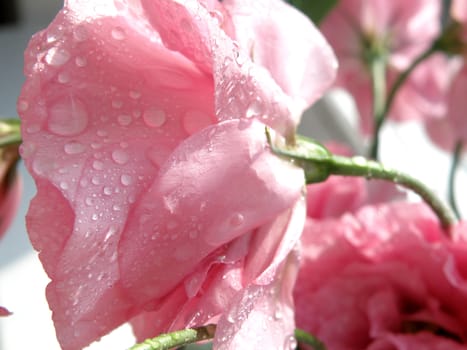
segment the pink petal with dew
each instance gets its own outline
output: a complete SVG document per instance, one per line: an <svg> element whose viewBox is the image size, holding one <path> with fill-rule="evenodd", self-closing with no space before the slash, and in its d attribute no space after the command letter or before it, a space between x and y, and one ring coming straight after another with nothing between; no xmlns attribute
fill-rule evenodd
<svg viewBox="0 0 467 350"><path fill-rule="evenodd" d="M296 343L294 336L295 325L292 292L298 269L298 258L296 252L291 252L289 256L284 262L282 266L276 273L276 277L267 285L251 285L236 295L228 312L220 318L214 341L214 348L222 350L235 349L256 349L264 347L270 349L295 349Z"/></svg>
<svg viewBox="0 0 467 350"><path fill-rule="evenodd" d="M203 261L196 270L184 279L177 289L180 293L171 293L168 299L154 304L154 310L143 313L132 321L137 337L142 340L161 332L183 328L197 326L211 322L217 323L220 317L225 317L229 314L228 310L242 308L242 303L238 304L234 301L241 301L240 295L244 295L246 288L259 289L272 283L290 283L277 281L278 275L283 268L284 262L289 254L296 244L302 230L305 207L301 198L293 208L288 210L266 225L234 240L223 248L217 250ZM218 332L232 332L232 324L226 323L218 326ZM291 333L283 331L281 336L285 338ZM278 311L276 314L278 321L282 314ZM174 317L166 318L167 311ZM279 310L282 306L278 305L272 310ZM271 293L272 303L276 302ZM223 330L224 325L229 330Z"/></svg>
<svg viewBox="0 0 467 350"><path fill-rule="evenodd" d="M188 139L179 146L163 166L154 183L139 200L131 214L119 247L120 265L123 285L128 287L128 294L140 303L164 295L192 270L194 266L214 250L264 224L291 206L298 199L303 183L303 171L272 155L267 149L263 124L254 121L229 121L207 128ZM160 274L161 266L170 266L170 273ZM173 265L174 258L179 262Z"/></svg>
<svg viewBox="0 0 467 350"><path fill-rule="evenodd" d="M64 349L78 349L106 333L131 317L134 313L119 283L117 246L128 215L136 200L152 183L160 166L179 142L203 127L215 121L212 80L185 58L163 47L156 33L142 15L137 22L131 8L115 8L107 3L96 4L95 9L104 9L102 15L92 14L82 1L70 1L68 10L61 12L47 30L34 35L26 53L26 82L18 103L18 109L23 121L23 138L22 155L37 184L38 194L31 204L27 219L30 237L52 281L47 292L59 338Z"/></svg>
<svg viewBox="0 0 467 350"><path fill-rule="evenodd" d="M243 86L246 96L265 96L265 121L283 130L292 130L291 98L285 95L265 69L249 61L243 65L228 65L228 75L218 69L220 62L237 59L240 50L218 26L218 21L203 6L187 0L187 7L161 0L158 8L137 2L115 1L98 1L70 0L48 28L33 37L25 54L25 72L27 79L18 102L18 110L23 122L22 156L37 185L38 192L31 204L27 219L29 235L52 281L46 289L59 339L64 350L79 349L145 310L152 310L164 300L183 298L179 285L185 278L209 269L209 256L223 245L274 219L293 205L300 196L303 179L302 171L270 154L265 139L264 124L253 121L227 121L214 128L207 127L217 121L256 116L246 112L245 100L228 86L228 79ZM180 53L166 49L153 25L155 9L159 16L175 10L199 30L199 35L189 36L183 27L175 26L162 15L157 26L166 43L181 37L166 29L177 28L198 48L192 51L180 44ZM159 252L161 261L174 254L185 261L174 266L173 276L156 275L148 280L141 273L133 275L136 264L143 262L141 271L161 271L145 264L152 259L148 246ZM191 213L200 212L204 198L206 212L200 213L199 226L187 215L180 222L180 236L169 242L176 250L166 251L162 248L172 234L179 209ZM267 254L261 268L274 272L265 261L269 258L272 266L278 264L296 240L290 239L280 247L274 258ZM147 205L157 205L162 211L149 214L163 221L148 220ZM130 230L137 230L146 246L130 240ZM198 254L187 244L198 234ZM152 204L154 193L164 194ZM190 56L187 52L199 52L201 57ZM166 285L157 286L157 280L165 280ZM150 239L162 231L161 239ZM252 278L261 272L253 269ZM252 78L245 85L243 77ZM219 112L222 106L229 113ZM221 46L213 47L216 39ZM138 293L136 287L145 285Z"/></svg>
<svg viewBox="0 0 467 350"><path fill-rule="evenodd" d="M273 78L275 71L269 72L265 67L252 61L246 49L230 38L219 25L219 19L211 16L206 8L194 0L175 1L171 0L143 1L155 27L159 29L162 38L167 46L182 53L195 62L202 70L214 76L216 95L216 115L219 120L256 117L281 132L290 136L293 132L299 121L301 113L308 105L302 99L295 96L287 96ZM313 89L318 96L328 87L330 81L322 81L319 86ZM325 71L332 71L335 67L334 61L327 64ZM178 33L166 28L183 27L185 31ZM303 17L296 12L291 12L303 21ZM162 14L158 9L162 6L166 9ZM329 52L329 47L325 46L324 52ZM309 22L310 31L314 29ZM300 89L293 89L295 93ZM302 55L301 50L298 55Z"/></svg>
<svg viewBox="0 0 467 350"><path fill-rule="evenodd" d="M285 93L295 99L301 99L308 104L315 102L324 92L334 80L337 66L337 61L332 50L318 29L301 13L282 1L262 0L253 2L245 0L228 0L223 3L231 17L235 27L235 39L255 64L265 67Z"/></svg>

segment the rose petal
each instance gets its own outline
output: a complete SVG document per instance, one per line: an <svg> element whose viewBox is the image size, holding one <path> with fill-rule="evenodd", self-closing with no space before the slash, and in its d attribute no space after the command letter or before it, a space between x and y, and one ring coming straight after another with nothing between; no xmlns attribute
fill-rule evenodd
<svg viewBox="0 0 467 350"><path fill-rule="evenodd" d="M267 151L263 123L230 121L205 129L188 139L177 148L161 170L158 178L142 197L131 214L132 219L126 226L119 249L123 285L129 289L128 293L141 303L148 299L164 295L199 262L216 248L269 221L294 203L299 195L303 181L302 171L286 163ZM161 266L171 266L170 273L160 274ZM174 256L178 263L173 265Z"/></svg>
<svg viewBox="0 0 467 350"><path fill-rule="evenodd" d="M298 261L296 253L292 252L275 278L268 285L252 285L236 295L227 313L220 318L213 344L214 348L222 350L227 349L256 349L264 347L270 349L281 347L285 349L293 349L297 345L293 334L295 326L294 320L293 303L291 294L298 269Z"/></svg>
<svg viewBox="0 0 467 350"><path fill-rule="evenodd" d="M313 104L323 93L323 87L327 87L334 80L337 61L331 49L325 41L323 36L311 22L302 13L280 1L262 0L253 2L245 0L229 0L223 2L229 13L235 26L235 38L246 52L250 54L253 62L266 68L286 94L296 99L301 98L308 104ZM287 61L287 65L282 64Z"/></svg>
<svg viewBox="0 0 467 350"><path fill-rule="evenodd" d="M319 55L313 58L319 67L324 79L319 81L318 86L307 83L310 92L304 88L303 83L308 75L315 75L316 71L308 68L304 77L292 88L292 83L285 84L285 79L280 78L290 97L285 94L271 75L265 68L270 68L274 77L282 76L279 72L278 64L269 63L263 66L252 61L246 48L233 41L219 26L218 19L211 17L207 9L194 0L177 1L169 0L159 0L157 1L143 1L153 24L160 32L162 38L167 46L182 53L198 64L205 71L213 74L215 80L216 100L216 115L221 120L236 118L253 117L261 118L264 122L282 132L288 134L292 133L299 121L300 116L307 104L302 98L305 89L306 102L311 102L320 96L334 78L335 61L328 46L310 23L296 11L288 9L287 13L300 24L300 28L305 27L310 30L303 30L295 41L300 42L317 42L317 48L307 44L302 51L291 53L301 63L310 58L310 51L319 51ZM276 12L282 5L272 5L268 2L268 11ZM185 28L184 32L179 33L169 30L175 27ZM307 67L313 67L314 63L308 60ZM161 6L165 9L164 13L158 10ZM257 41L266 39L258 35ZM322 69L324 62L326 69ZM312 34L313 40L308 36Z"/></svg>

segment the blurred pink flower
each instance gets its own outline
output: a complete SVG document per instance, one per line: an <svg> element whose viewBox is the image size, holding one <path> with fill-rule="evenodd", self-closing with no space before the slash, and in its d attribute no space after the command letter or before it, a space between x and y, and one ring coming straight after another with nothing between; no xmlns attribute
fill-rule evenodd
<svg viewBox="0 0 467 350"><path fill-rule="evenodd" d="M7 309L1 306L0 307L0 317L10 316L12 313Z"/></svg>
<svg viewBox="0 0 467 350"><path fill-rule="evenodd" d="M33 36L25 55L27 79L17 105L23 122L22 156L38 187L26 218L30 237L51 280L46 290L60 344L67 350L82 348L130 319L139 339L176 329L218 322L215 343L217 349L254 348L259 341L265 347L282 347L294 330L291 294L297 266L293 249L302 231L305 213L302 197L303 171L269 153L264 130L266 124L276 130L277 137L293 135L303 109L319 97L333 80L336 64L332 51L314 26L299 12L280 1L213 0L69 1L47 29Z"/></svg>
<svg viewBox="0 0 467 350"><path fill-rule="evenodd" d="M448 34L458 39L458 43L451 39L454 43L453 50L463 54L458 56L453 60L456 66L452 75L453 77L447 93L447 107L441 118L427 121L425 125L428 133L432 140L439 146L449 152L453 152L457 142L467 143L467 118L465 113L466 103L467 75L467 67L466 63L467 51L467 2L463 0L460 1L454 0L451 7L451 16L456 22L454 26L447 30L451 30Z"/></svg>
<svg viewBox="0 0 467 350"><path fill-rule="evenodd" d="M430 209L422 204L402 203L365 207L353 215L348 214L336 219L315 220L309 219L302 237L303 249L302 265L294 292L296 307L297 326L314 334L332 350L393 349L403 350L414 349L467 349L467 223L460 223L454 228L452 241L446 238Z"/></svg>
<svg viewBox="0 0 467 350"><path fill-rule="evenodd" d="M452 0L450 11L452 18L461 23L467 23L467 2L464 0ZM464 28L464 38L467 38L465 35L467 31L467 27L465 25Z"/></svg>
<svg viewBox="0 0 467 350"><path fill-rule="evenodd" d="M467 105L466 97L467 85L467 65L463 62L462 67L458 73L454 78L448 94L447 105L447 109L442 118L427 120L425 124L426 129L433 142L442 148L449 152L453 152L457 142L462 141L465 145L467 141L467 116L465 112L465 109Z"/></svg>
<svg viewBox="0 0 467 350"><path fill-rule="evenodd" d="M413 1L397 0L393 1L379 0L342 0L323 22L321 29L335 51L340 63L336 85L349 91L355 100L360 116L360 128L366 134L371 134L374 126L373 107L368 58L371 50L379 50L385 58L388 69L387 79L389 87L398 75L410 65L414 59L428 49L439 33L440 4L439 0L417 0ZM450 63L441 55L436 55L419 65L401 88L389 113L389 117L394 120L424 119L445 113L445 91L449 85L449 75L445 74Z"/></svg>

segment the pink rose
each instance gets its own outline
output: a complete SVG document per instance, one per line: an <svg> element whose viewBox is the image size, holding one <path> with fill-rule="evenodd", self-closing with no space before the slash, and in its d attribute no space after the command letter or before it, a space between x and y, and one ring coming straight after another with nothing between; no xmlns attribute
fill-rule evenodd
<svg viewBox="0 0 467 350"><path fill-rule="evenodd" d="M302 265L294 292L295 297L297 326L314 334L332 350L391 349L405 350L414 349L466 349L467 339L467 223L461 223L454 228L452 241L446 238L430 209L422 204L399 203L390 205L369 206L360 210L354 215L348 214L338 219L308 220L302 237L303 249Z"/></svg>
<svg viewBox="0 0 467 350"><path fill-rule="evenodd" d="M447 93L447 107L441 118L433 120L428 120L425 125L428 134L437 145L449 152L453 152L457 142L461 141L465 144L467 140L467 119L464 112L466 104L465 93L467 86L467 67L466 63L467 51L464 47L467 47L467 2L463 0L460 1L454 0L451 6L451 16L456 22L452 28L448 28L449 34L455 38L456 34L459 42L454 44L453 51L459 50L464 55L458 55L453 61L455 70L452 71L452 82ZM458 44L460 48L456 47Z"/></svg>
<svg viewBox="0 0 467 350"><path fill-rule="evenodd" d="M100 1L70 0L49 27L33 37L26 52L26 81L17 106L23 122L22 156L38 187L27 216L28 233L51 280L46 292L60 344L67 350L80 349L130 319L139 339L176 329L218 322L215 343L216 349L253 348L258 343L281 347L294 330L291 294L297 266L293 249L302 231L305 212L302 196L303 171L271 154L265 138L265 124L276 130L278 136L290 137L304 108L322 94L333 78L336 64L332 52L317 30L304 16L281 1L205 1L185 0Z"/></svg>
<svg viewBox="0 0 467 350"><path fill-rule="evenodd" d="M467 75L467 65L464 63L459 73L455 76L449 91L447 103L447 109L442 118L426 121L425 126L428 133L432 140L439 146L449 152L453 152L455 146L458 141L462 141L465 145L467 141L467 120L465 112L466 103Z"/></svg>
<svg viewBox="0 0 467 350"><path fill-rule="evenodd" d="M438 0L393 1L379 0L342 0L323 21L322 31L333 47L339 60L340 65L335 85L348 90L355 100L361 117L360 126L364 134L372 134L374 119L373 115L371 83L369 74L370 68L367 58L370 48L380 50L383 55L387 55L386 61L388 72L388 87L391 86L397 76L410 65L413 60L428 48L439 33L440 3ZM445 73L448 62L440 55L435 55L417 68L401 88L389 113L390 118L396 120L423 119L431 116L435 117L445 112L445 91L450 83Z"/></svg>
<svg viewBox="0 0 467 350"><path fill-rule="evenodd" d="M453 19L464 25L462 27L463 31L462 32L464 40L467 41L467 26L465 25L467 22L467 2L464 0L452 0L451 4L450 13Z"/></svg>

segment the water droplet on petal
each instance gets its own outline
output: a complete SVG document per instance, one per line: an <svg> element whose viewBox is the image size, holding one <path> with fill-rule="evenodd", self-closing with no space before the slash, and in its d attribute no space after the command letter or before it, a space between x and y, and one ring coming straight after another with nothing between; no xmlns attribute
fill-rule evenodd
<svg viewBox="0 0 467 350"><path fill-rule="evenodd" d="M104 194L107 195L111 195L113 192L112 188L108 186L105 186L103 189Z"/></svg>
<svg viewBox="0 0 467 350"><path fill-rule="evenodd" d="M26 129L27 133L31 134L39 132L41 129L40 125L36 124L35 124L28 126Z"/></svg>
<svg viewBox="0 0 467 350"><path fill-rule="evenodd" d="M122 114L120 115L119 115L117 119L118 119L118 123L122 126L128 126L132 121L132 117L130 115L126 114Z"/></svg>
<svg viewBox="0 0 467 350"><path fill-rule="evenodd" d="M150 127L161 127L166 121L166 113L162 110L154 108L149 108L144 112L143 117L144 122Z"/></svg>
<svg viewBox="0 0 467 350"><path fill-rule="evenodd" d="M128 153L120 149L118 149L112 152L112 159L118 164L122 165L127 163L129 159L129 157Z"/></svg>
<svg viewBox="0 0 467 350"><path fill-rule="evenodd" d="M88 114L84 104L77 98L71 95L70 95L54 103L49 109L48 129L52 132L61 136L67 136L76 135L85 130L88 122Z"/></svg>
<svg viewBox="0 0 467 350"><path fill-rule="evenodd" d="M280 310L276 310L274 313L274 319L277 320L281 320L283 317L283 315L281 311Z"/></svg>
<svg viewBox="0 0 467 350"><path fill-rule="evenodd" d="M248 58L244 52L239 48L238 43L235 47L234 52L233 51L235 62L241 67L248 59Z"/></svg>
<svg viewBox="0 0 467 350"><path fill-rule="evenodd" d="M70 53L66 50L62 48L55 47L51 47L48 51L45 57L45 59L46 63L52 66L60 66L66 63L70 58Z"/></svg>
<svg viewBox="0 0 467 350"><path fill-rule="evenodd" d="M263 115L263 106L260 99L258 98L256 98L249 104L246 113L246 117L249 118L255 117L259 117Z"/></svg>
<svg viewBox="0 0 467 350"><path fill-rule="evenodd" d="M83 26L81 25L79 25L75 27L73 31L73 37L74 37L76 41L80 42L85 41L88 37L88 33L87 29Z"/></svg>
<svg viewBox="0 0 467 350"><path fill-rule="evenodd" d="M29 108L29 104L26 100L20 99L22 100L18 100L17 107L17 108L19 112L23 112L27 110Z"/></svg>
<svg viewBox="0 0 467 350"><path fill-rule="evenodd" d="M87 60L86 58L81 56L77 56L75 59L75 64L79 67L85 67L87 64Z"/></svg>
<svg viewBox="0 0 467 350"><path fill-rule="evenodd" d="M104 238L104 242L106 242L118 231L117 227L113 226L110 226Z"/></svg>
<svg viewBox="0 0 467 350"><path fill-rule="evenodd" d="M83 153L86 147L82 144L76 141L74 141L67 143L64 146L64 152L70 155L75 154Z"/></svg>
<svg viewBox="0 0 467 350"><path fill-rule="evenodd" d="M288 335L285 340L284 343L284 350L295 350L298 344L296 338L292 335Z"/></svg>
<svg viewBox="0 0 467 350"><path fill-rule="evenodd" d="M121 40L125 39L126 35L126 34L123 28L119 27L114 27L111 32L111 36L116 40Z"/></svg>
<svg viewBox="0 0 467 350"><path fill-rule="evenodd" d="M131 90L129 93L130 98L135 99L139 99L141 96L141 92L136 90Z"/></svg>
<svg viewBox="0 0 467 350"><path fill-rule="evenodd" d="M94 160L92 166L95 170L103 170L104 168L104 164L103 162L98 160Z"/></svg>
<svg viewBox="0 0 467 350"><path fill-rule="evenodd" d="M354 156L353 158L352 156L352 161L355 165L364 166L367 162L366 158L362 156Z"/></svg>
<svg viewBox="0 0 467 350"><path fill-rule="evenodd" d="M100 137L105 137L109 134L108 133L106 130L100 129L101 130L97 130L96 134Z"/></svg>
<svg viewBox="0 0 467 350"><path fill-rule="evenodd" d="M120 100L113 100L111 104L112 104L112 107L116 109L120 109L123 105L123 102Z"/></svg>
<svg viewBox="0 0 467 350"><path fill-rule="evenodd" d="M122 174L120 179L122 184L122 185L127 186L131 185L133 182L133 178L128 174Z"/></svg>
<svg viewBox="0 0 467 350"><path fill-rule="evenodd" d="M231 218L229 222L230 225L234 227L237 227L243 224L244 220L244 216L242 214L238 213L235 213Z"/></svg>
<svg viewBox="0 0 467 350"><path fill-rule="evenodd" d="M67 190L69 187L67 183L63 181L59 183L61 184L59 185L62 190Z"/></svg>
<svg viewBox="0 0 467 350"><path fill-rule="evenodd" d="M213 122L208 114L197 110L193 110L185 113L183 120L183 126L186 132L191 135L195 133L209 125Z"/></svg>
<svg viewBox="0 0 467 350"><path fill-rule="evenodd" d="M59 83L65 84L69 82L70 81L70 77L68 72L62 72L58 75L57 79Z"/></svg>
<svg viewBox="0 0 467 350"><path fill-rule="evenodd" d="M218 10L214 10L209 12L211 16L212 17L214 18L219 26L223 26L222 25L224 21L224 17L223 14L219 11Z"/></svg>

